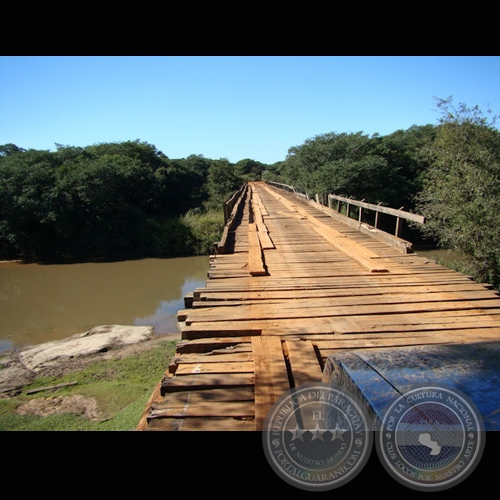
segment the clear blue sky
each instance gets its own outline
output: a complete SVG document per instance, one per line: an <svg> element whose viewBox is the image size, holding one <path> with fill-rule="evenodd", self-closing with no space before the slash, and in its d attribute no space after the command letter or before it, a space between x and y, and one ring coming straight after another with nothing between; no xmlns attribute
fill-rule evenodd
<svg viewBox="0 0 500 500"><path fill-rule="evenodd" d="M175 159L197 154L213 159L226 158L232 162L247 158L270 164L285 159L289 148L303 144L309 138L328 133L359 132L384 135L416 125L437 124L440 116L435 99L453 97L456 104L478 105L483 112L490 108L495 115L500 115L500 57L492 56L136 56L0 56L0 144L12 143L26 149L56 150L55 143L83 147L102 142L117 142L137 139L152 144L170 158Z"/></svg>

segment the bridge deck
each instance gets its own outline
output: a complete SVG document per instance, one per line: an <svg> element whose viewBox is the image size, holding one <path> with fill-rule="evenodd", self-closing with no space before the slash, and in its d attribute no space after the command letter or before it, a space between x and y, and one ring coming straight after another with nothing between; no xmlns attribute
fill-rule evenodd
<svg viewBox="0 0 500 500"><path fill-rule="evenodd" d="M319 207L293 194L258 183L249 183L239 207L239 215L232 220L225 252L212 255L206 286L195 291L185 310L177 312L182 326L182 338L172 363L154 391L137 430L260 430L271 406L278 397L292 387L321 381L325 361L330 354L345 350L418 345L468 343L500 339L500 296L489 287L476 283L468 277L414 254L402 253L399 249L345 224Z"/></svg>

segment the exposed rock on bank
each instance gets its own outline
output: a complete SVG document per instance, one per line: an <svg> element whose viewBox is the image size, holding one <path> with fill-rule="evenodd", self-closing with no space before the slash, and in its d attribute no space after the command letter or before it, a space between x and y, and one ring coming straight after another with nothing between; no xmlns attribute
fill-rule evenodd
<svg viewBox="0 0 500 500"><path fill-rule="evenodd" d="M59 341L53 341L27 348L18 352L0 354L0 395L18 392L25 386L33 382L36 377L52 374L66 370L70 371L77 366L81 366L81 360L92 360L94 355L152 340L155 336L153 326L103 325Z"/></svg>
<svg viewBox="0 0 500 500"><path fill-rule="evenodd" d="M29 348L19 353L19 360L26 369L36 373L62 358L68 359L77 356L83 356L105 351L120 345L134 344L148 340L153 337L154 329L152 326L131 326L108 325L97 327L81 334L78 334L67 339L49 342Z"/></svg>

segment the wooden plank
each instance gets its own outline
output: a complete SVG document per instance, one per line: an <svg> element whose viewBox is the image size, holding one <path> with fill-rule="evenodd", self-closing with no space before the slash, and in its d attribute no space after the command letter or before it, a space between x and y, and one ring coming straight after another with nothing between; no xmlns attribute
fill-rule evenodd
<svg viewBox="0 0 500 500"><path fill-rule="evenodd" d="M184 406L188 404L192 404L196 405L201 403L220 402L254 401L254 390L253 386L246 386L242 387L220 388L207 389L195 392L183 391L169 393L165 398L157 398L150 407L153 409L163 409L175 406Z"/></svg>
<svg viewBox="0 0 500 500"><path fill-rule="evenodd" d="M175 376L167 378L162 381L161 392L162 396L170 392L190 390L188 391L201 390L213 388L224 388L246 386L252 386L254 383L254 377L252 373L229 373L225 374L196 374L180 376Z"/></svg>
<svg viewBox="0 0 500 500"><path fill-rule="evenodd" d="M189 341L181 341L176 344L176 352L181 354L186 353L207 353L212 351L229 350L232 352L251 349L251 342L250 337L243 336L223 337L212 336L211 338L194 339Z"/></svg>
<svg viewBox="0 0 500 500"><path fill-rule="evenodd" d="M176 418L199 417L226 417L249 418L254 418L254 405L253 401L247 402L216 402L212 401L207 403L191 404L177 407L173 406L166 408L152 410L149 415L149 419L156 418Z"/></svg>
<svg viewBox="0 0 500 500"><path fill-rule="evenodd" d="M191 328L188 326L182 328L182 335L183 339L195 340L200 339L204 339L209 337L225 335L228 337L234 336L236 337L241 335L252 336L258 336L262 333L260 328L255 328L247 329L244 324L240 323L235 327L231 326L227 328L223 326L211 329L201 330L198 328Z"/></svg>
<svg viewBox="0 0 500 500"><path fill-rule="evenodd" d="M322 368L315 351L315 348L312 342L308 340L287 340L286 345L295 387L307 384L313 384L322 381Z"/></svg>
<svg viewBox="0 0 500 500"><path fill-rule="evenodd" d="M336 288L324 287L304 289L300 291L300 297L313 299L317 298L338 297L358 297L368 295L375 295L401 293L406 293L410 291L413 294L430 294L444 292L469 292L484 291L484 288L479 285L474 283L467 282L462 284L441 284L433 285L419 283L415 284L409 283L401 285L399 284L393 284L389 286L374 284L367 286L362 284ZM200 303L196 303L198 308L204 305L201 301L213 302L218 301L256 301L282 299L293 299L297 297L297 289L284 289L274 290L233 290L229 291L209 290L204 290L200 295Z"/></svg>
<svg viewBox="0 0 500 500"><path fill-rule="evenodd" d="M248 237L249 241L248 254L248 272L253 276L266 275L267 273L263 260L262 249L260 245L260 242L255 223L248 223Z"/></svg>
<svg viewBox="0 0 500 500"><path fill-rule="evenodd" d="M232 362L229 363L223 362L195 363L179 364L175 372L176 377L177 376L189 375L198 373L202 374L209 373L215 374L244 373L253 373L254 369L254 365L253 360L249 362L238 362L240 363Z"/></svg>
<svg viewBox="0 0 500 500"><path fill-rule="evenodd" d="M205 363L218 363L222 362L231 363L236 363L253 361L253 355L250 347L243 352L233 351L235 352L223 350L212 351L208 353L177 355L171 360L177 364L185 364L192 363L190 364Z"/></svg>
<svg viewBox="0 0 500 500"><path fill-rule="evenodd" d="M160 400L162 398L161 391L163 380L160 380L156 385L151 395L146 404L143 412L139 420L138 424L136 428L137 431L144 431L149 429L148 420L148 416L152 408L156 401Z"/></svg>
<svg viewBox="0 0 500 500"><path fill-rule="evenodd" d="M255 424L253 419L218 418L186 418L182 419L168 418L160 418L158 419L152 419L148 424L148 430L155 431L219 431L223 432L228 431L255 431Z"/></svg>
<svg viewBox="0 0 500 500"><path fill-rule="evenodd" d="M402 332L429 329L428 324L436 324L436 328L456 328L461 324L465 324L467 328L481 327L485 321L485 326L492 327L498 325L500 318L491 317L491 310L487 313L481 310L452 311L428 311L417 314L408 313L362 316L354 314L348 317L337 316L316 318L312 317L303 318L261 319L242 321L198 322L186 328L188 335L195 337L217 335L222 331L231 331L236 332L238 328L251 327L260 332L265 331L267 335L307 335L336 333L341 334L369 332Z"/></svg>
<svg viewBox="0 0 500 500"><path fill-rule="evenodd" d="M252 338L252 344L254 353L255 375L255 420L256 430L262 430L265 419L275 401L283 394L290 389L285 360L280 339L276 337L259 336Z"/></svg>
<svg viewBox="0 0 500 500"><path fill-rule="evenodd" d="M221 300L223 296L214 295L204 302L198 303L193 309L208 307L214 308L225 306L230 307L256 305L265 303L272 304L276 307L290 307L294 308L312 306L316 307L350 305L360 304L364 305L375 304L430 302L467 301L490 299L495 300L500 309L500 298L497 293L484 289L474 288L464 291L460 290L448 291L431 290L427 287L406 289L399 287L387 288L374 286L369 288L350 290L306 290L297 297L297 293L269 292L249 292L238 300L234 297L231 301L226 294L226 300ZM214 296L220 300L213 300Z"/></svg>
<svg viewBox="0 0 500 500"><path fill-rule="evenodd" d="M275 245L269 235L268 229L265 224L263 218L263 208L258 193L252 188L251 195L251 206L253 221L256 225L257 231L259 237L260 245L263 250L274 249Z"/></svg>
<svg viewBox="0 0 500 500"><path fill-rule="evenodd" d="M474 331L466 329L458 329L447 332L436 330L432 330L418 334L398 335L390 334L386 336L375 335L371 338L365 336L357 339L355 334L349 338L344 340L343 335L323 341L319 340L311 341L322 351L329 349L351 349L363 347L379 347L417 344L451 342L459 343L484 341L499 338L500 329L488 332L488 329L478 329Z"/></svg>
<svg viewBox="0 0 500 500"><path fill-rule="evenodd" d="M241 305L236 307L224 306L207 310L203 309L194 309L185 322L187 327L197 322L217 322L221 320L228 321L239 321L247 323L240 326L248 333L249 322L259 320L263 317L267 320L276 319L324 318L354 315L376 315L402 313L419 313L436 311L454 311L484 309L500 310L500 301L491 299L452 301L416 301L412 302L404 301L400 302L396 300L386 303L382 301L365 305L360 303L354 305L344 304L324 304L317 306L306 305L294 307L290 304L282 302L278 304L265 303L258 307L251 305Z"/></svg>
<svg viewBox="0 0 500 500"><path fill-rule="evenodd" d="M280 277L268 276L265 281L260 280L251 282L248 276L241 278L234 278L230 282L213 280L209 281L203 291L207 293L221 291L246 291L250 289L253 291L294 290L332 288L355 288L361 286L401 286L424 285L469 284L473 283L467 276L447 270L451 272L405 275L385 274L375 275L363 273L346 274L341 271L333 276L322 276L313 278L308 276L301 278L293 277ZM474 284L479 287L483 285Z"/></svg>

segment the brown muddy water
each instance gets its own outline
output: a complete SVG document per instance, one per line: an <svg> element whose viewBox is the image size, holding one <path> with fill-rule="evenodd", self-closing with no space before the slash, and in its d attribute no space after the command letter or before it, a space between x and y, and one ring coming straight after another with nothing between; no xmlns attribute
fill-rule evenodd
<svg viewBox="0 0 500 500"><path fill-rule="evenodd" d="M113 324L155 326L155 333L177 333L177 311L184 308L184 296L196 288L205 286L209 267L209 256L167 259L147 259L107 263L90 263L55 265L0 263L0 352L64 338L100 325Z"/></svg>

